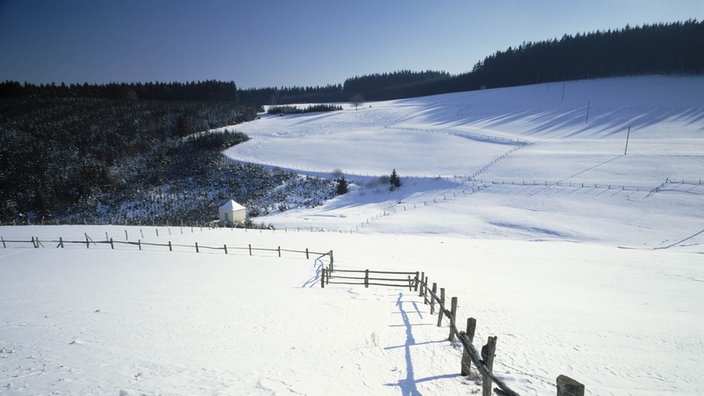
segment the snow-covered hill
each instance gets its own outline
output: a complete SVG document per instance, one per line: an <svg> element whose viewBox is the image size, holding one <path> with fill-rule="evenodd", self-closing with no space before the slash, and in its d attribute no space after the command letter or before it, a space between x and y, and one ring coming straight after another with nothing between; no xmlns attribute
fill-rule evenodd
<svg viewBox="0 0 704 396"><path fill-rule="evenodd" d="M107 226L0 227L3 240L110 238L230 247L228 256L223 251L157 247L68 245L65 249L8 243L0 252L0 393L12 395L47 394L154 395L158 394L357 395L473 394L481 388L473 381L458 376L461 350L447 342L447 323L440 329L421 298L405 289L332 286L319 288L319 262L302 254L261 252L251 256L236 246L334 251L336 268L422 271L459 300L459 318L477 318L475 345L482 345L491 334L499 337L494 371L521 395L555 395L555 378L562 373L585 383L588 395L695 395L704 393L701 363L704 359L704 186L698 182L704 175L704 77L635 77L519 87L368 104L356 111L266 118L237 127L253 139L226 152L232 158L326 176L338 169L355 182L350 192L314 209L296 209L258 219L278 226L277 230L158 228ZM379 179L395 168L403 179L403 187L391 192ZM631 129L628 153L624 153L628 125Z"/></svg>
<svg viewBox="0 0 704 396"><path fill-rule="evenodd" d="M368 104L359 110L282 117L274 116L237 126L253 139L226 151L232 159L272 165L301 172L328 176L339 169L358 185L358 189L319 208L286 212L262 219L279 227L308 227L348 231L447 234L483 238L550 239L600 242L613 245L655 248L703 243L704 206L704 77L653 76L579 81L460 93ZM392 193L377 183L379 175L388 175L395 168L404 180L404 187Z"/></svg>

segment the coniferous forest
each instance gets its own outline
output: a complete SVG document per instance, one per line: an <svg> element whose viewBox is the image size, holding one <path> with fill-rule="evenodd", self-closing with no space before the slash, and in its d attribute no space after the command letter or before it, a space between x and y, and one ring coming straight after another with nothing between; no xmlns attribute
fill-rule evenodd
<svg viewBox="0 0 704 396"><path fill-rule="evenodd" d="M324 87L292 88L272 88L240 90L240 96L243 100L259 104L282 104L298 102L348 102L354 97L361 97L367 100L386 100L453 92L558 81L645 74L704 74L704 22L690 21L632 27L627 26L623 29L574 34L539 42L525 42L488 56L474 65L469 72L456 75L435 71L414 72L409 70L347 78L343 85L331 85Z"/></svg>
<svg viewBox="0 0 704 396"><path fill-rule="evenodd" d="M235 84L214 82L180 84L38 85L4 82L0 87L0 222L49 222L134 223L151 221L160 223L182 221L191 224L202 224L212 219L219 202L234 198L251 207L253 213L265 213L281 206L285 198L266 195L283 184L310 183L294 174L230 162L219 153L223 149L247 140L248 136L238 133L192 135L208 129L235 124L254 119L261 108L237 101ZM310 205L315 199L309 197L302 203Z"/></svg>
<svg viewBox="0 0 704 396"><path fill-rule="evenodd" d="M261 105L300 103L353 102L355 106L366 100L385 100L451 92L579 79L648 74L704 74L704 22L687 21L571 35L535 43L529 42L497 52L477 63L466 73L454 75L439 71L402 71L353 77L340 84L312 87L238 89L234 82L209 81L185 83L165 83L61 84L37 85L8 81L0 85L0 222L75 220L98 222L176 221L203 222L208 220L218 199L236 199L254 208L253 213L264 213L297 205L314 205L335 192L334 180L329 182L304 178L288 173L224 161L219 153L220 147L245 141L248 137L235 133L216 138L204 136L185 138L196 132L252 120L262 110ZM281 184L292 185L291 190L301 191L301 187L323 189L323 195L300 197L293 201L282 194ZM178 206L176 202L191 202L190 207ZM233 180L247 180L248 187ZM186 159L174 160L172 154ZM201 185L196 193L193 184Z"/></svg>

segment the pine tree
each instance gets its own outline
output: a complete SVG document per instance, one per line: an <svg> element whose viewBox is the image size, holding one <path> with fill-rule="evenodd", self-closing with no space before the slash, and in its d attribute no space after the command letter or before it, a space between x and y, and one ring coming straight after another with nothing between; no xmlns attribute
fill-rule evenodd
<svg viewBox="0 0 704 396"><path fill-rule="evenodd" d="M336 191L337 195L341 195L346 194L349 190L349 183L345 178L344 176L341 176L337 181Z"/></svg>
<svg viewBox="0 0 704 396"><path fill-rule="evenodd" d="M390 186L390 190L393 191L401 186L401 181L395 169L393 169L392 173L389 180Z"/></svg>

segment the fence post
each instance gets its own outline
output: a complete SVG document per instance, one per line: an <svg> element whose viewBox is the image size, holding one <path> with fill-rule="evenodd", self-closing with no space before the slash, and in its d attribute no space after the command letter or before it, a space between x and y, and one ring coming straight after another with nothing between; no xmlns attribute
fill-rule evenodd
<svg viewBox="0 0 704 396"><path fill-rule="evenodd" d="M437 283L435 282L433 282L432 287L432 292L430 302L430 314L433 315L434 313L435 301L435 297L437 290Z"/></svg>
<svg viewBox="0 0 704 396"><path fill-rule="evenodd" d="M4 238L0 237L0 240L2 240L3 248L6 248L6 244L4 240Z"/></svg>
<svg viewBox="0 0 704 396"><path fill-rule="evenodd" d="M306 250L306 259L309 259L309 251L307 247Z"/></svg>
<svg viewBox="0 0 704 396"><path fill-rule="evenodd" d="M556 380L557 388L557 396L584 396L585 390L584 385L580 383L569 377L563 375L559 375Z"/></svg>
<svg viewBox="0 0 704 396"><path fill-rule="evenodd" d="M115 250L114 249L114 245L113 238L110 238L110 241L111 249Z"/></svg>
<svg viewBox="0 0 704 396"><path fill-rule="evenodd" d="M424 281L423 290L424 288L423 298L424 296L424 304L427 305L428 303L427 295L428 293L428 277L426 277Z"/></svg>
<svg viewBox="0 0 704 396"><path fill-rule="evenodd" d="M249 251L249 255L252 256L252 248L251 244L248 245Z"/></svg>
<svg viewBox="0 0 704 396"><path fill-rule="evenodd" d="M140 251L142 250L141 239L138 239L138 246Z"/></svg>
<svg viewBox="0 0 704 396"><path fill-rule="evenodd" d="M321 288L323 288L325 287L325 283L326 271L324 267L325 266L320 266L322 267L321 272Z"/></svg>
<svg viewBox="0 0 704 396"><path fill-rule="evenodd" d="M172 251L172 245L171 241L168 241L169 251Z"/></svg>
<svg viewBox="0 0 704 396"><path fill-rule="evenodd" d="M333 255L333 251L332 249L329 253L330 257L330 268L332 271L333 267L334 261Z"/></svg>
<svg viewBox="0 0 704 396"><path fill-rule="evenodd" d="M419 281L419 273L420 272L416 271L415 276L415 286L414 290L417 291L418 291Z"/></svg>
<svg viewBox="0 0 704 396"><path fill-rule="evenodd" d="M87 234L87 233L85 234L86 240L86 246L88 250L89 247L89 238Z"/></svg>
<svg viewBox="0 0 704 396"><path fill-rule="evenodd" d="M59 245L57 247L65 248L64 247L64 245L62 237L59 237ZM3 244L4 246L4 242L3 240Z"/></svg>
<svg viewBox="0 0 704 396"><path fill-rule="evenodd" d="M225 254L228 254L227 246L228 245L224 244L224 248Z"/></svg>
<svg viewBox="0 0 704 396"><path fill-rule="evenodd" d="M281 248L279 245L277 249L278 253L278 257L281 257Z"/></svg>
<svg viewBox="0 0 704 396"><path fill-rule="evenodd" d="M461 363L461 375L466 376L470 374L471 365L471 361L469 351L467 348L463 348L463 353ZM467 318L467 328L466 333L470 346L473 342L473 339L475 334L476 324L476 319L472 318Z"/></svg>
<svg viewBox="0 0 704 396"><path fill-rule="evenodd" d="M365 288L368 288L369 286L369 271L367 268L365 271L365 276L364 280Z"/></svg>
<svg viewBox="0 0 704 396"><path fill-rule="evenodd" d="M125 231L125 237L126 241L129 241L128 236L128 232L126 228Z"/></svg>
<svg viewBox="0 0 704 396"><path fill-rule="evenodd" d="M199 253L199 247L197 242L195 242L195 248L197 253Z"/></svg>
<svg viewBox="0 0 704 396"><path fill-rule="evenodd" d="M456 318L457 306L457 297L452 297L451 302L451 309L450 314L451 312L450 323L450 328L449 341L452 343L456 342L455 341Z"/></svg>
<svg viewBox="0 0 704 396"><path fill-rule="evenodd" d="M422 296L423 296L423 282L425 278L425 273L423 272L421 272L420 282L421 282L419 293L419 297Z"/></svg>
<svg viewBox="0 0 704 396"><path fill-rule="evenodd" d="M437 327L441 327L444 312L443 311L445 308L444 303L445 305L445 288L440 288L440 306L437 324Z"/></svg>
<svg viewBox="0 0 704 396"><path fill-rule="evenodd" d="M493 360L495 355L496 343L497 336L490 336L486 345L482 347L481 354L482 360L488 372L492 372L493 368ZM491 396L492 391L491 386L492 386L492 382L491 378L487 376L483 376L483 396Z"/></svg>

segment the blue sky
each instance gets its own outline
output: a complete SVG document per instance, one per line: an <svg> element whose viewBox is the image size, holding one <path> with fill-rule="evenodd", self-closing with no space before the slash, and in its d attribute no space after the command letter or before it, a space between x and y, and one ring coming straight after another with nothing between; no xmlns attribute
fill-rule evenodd
<svg viewBox="0 0 704 396"><path fill-rule="evenodd" d="M467 71L486 56L523 42L557 38L563 35L654 23L704 19L704 1L700 0L416 0L355 0L351 1L275 0L207 0L195 1L173 0L0 0L0 79L45 83L53 82L82 83L221 80L234 81L241 87L324 85L343 82L347 77L400 70L444 70L454 74Z"/></svg>

